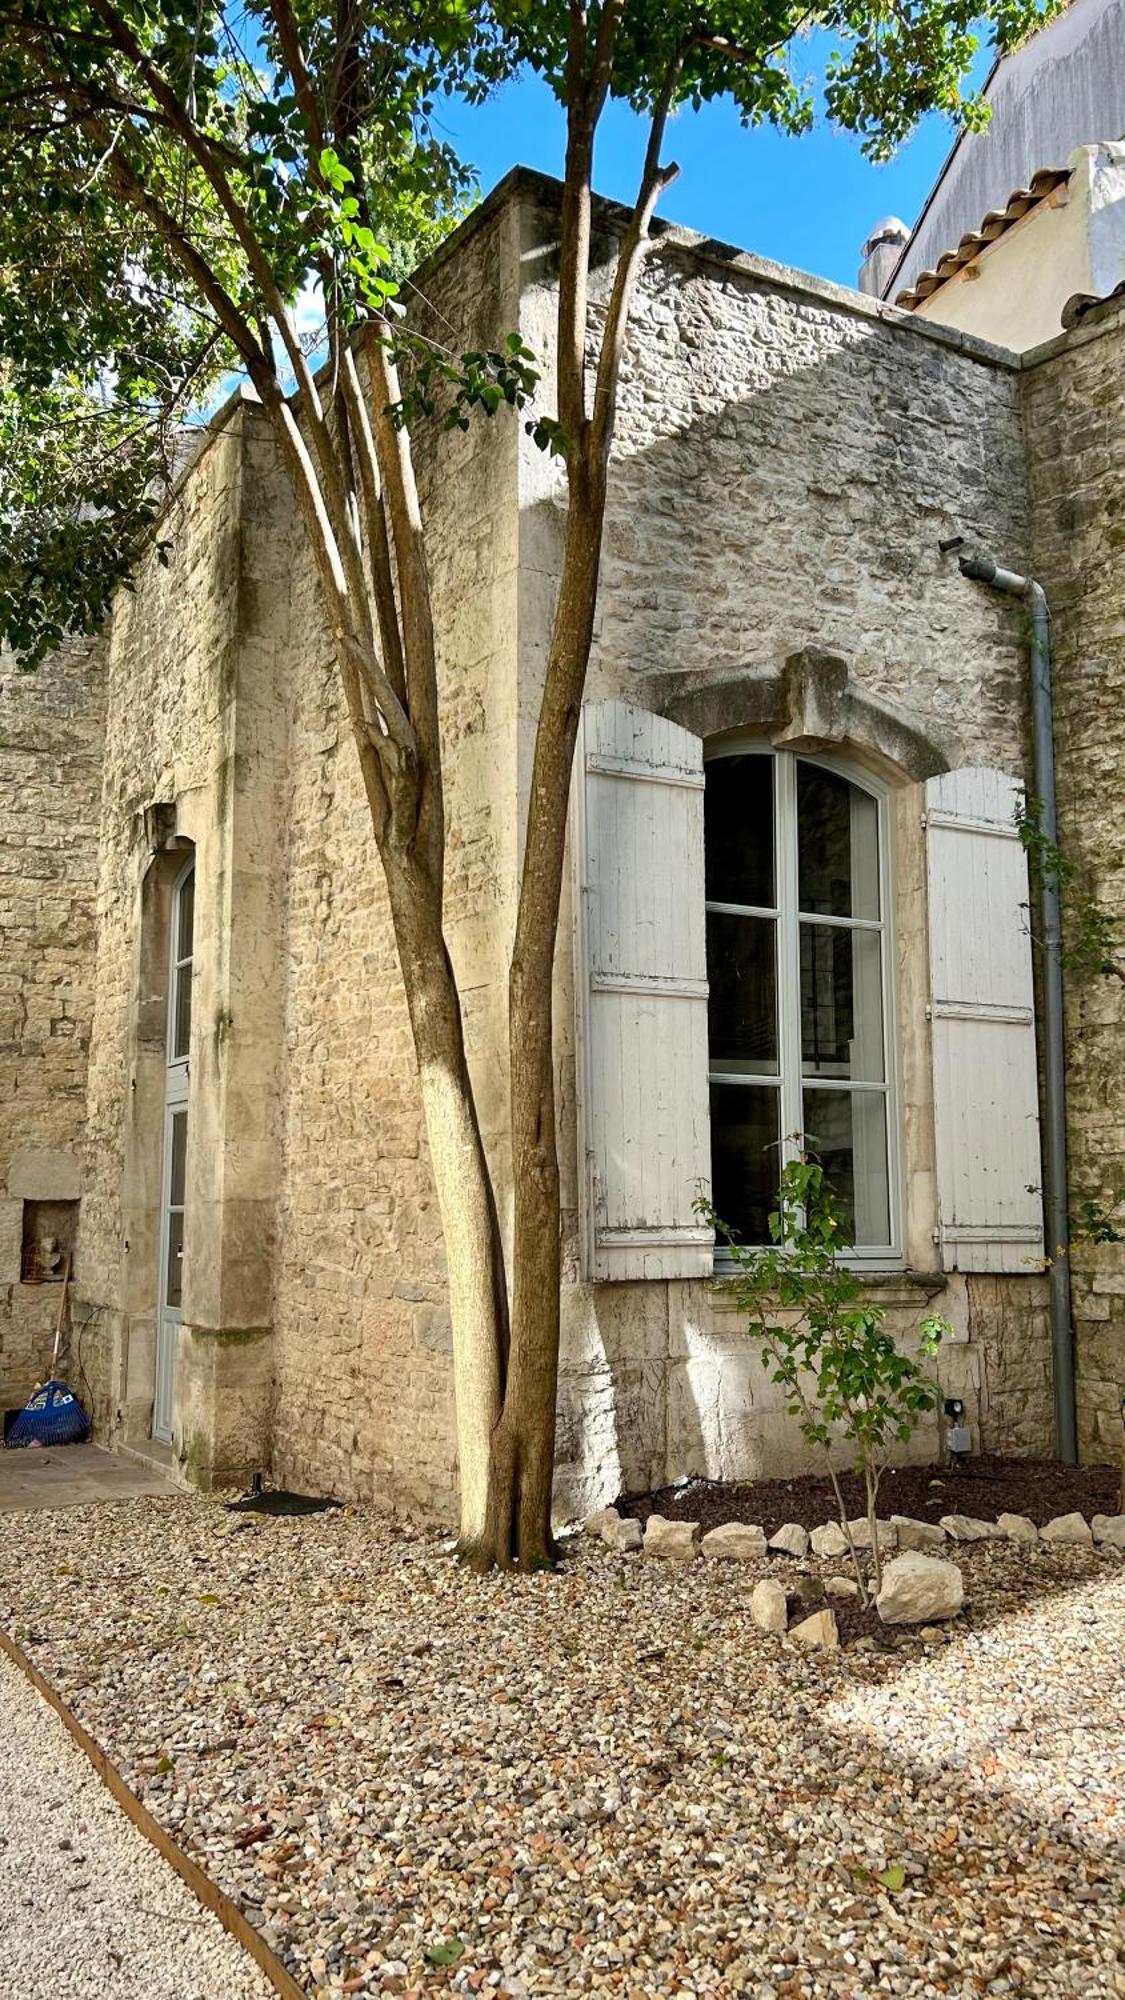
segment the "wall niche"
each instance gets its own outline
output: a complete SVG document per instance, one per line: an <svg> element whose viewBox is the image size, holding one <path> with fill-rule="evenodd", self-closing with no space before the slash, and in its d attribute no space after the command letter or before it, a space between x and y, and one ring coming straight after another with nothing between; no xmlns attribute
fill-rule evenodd
<svg viewBox="0 0 1125 2000"><path fill-rule="evenodd" d="M22 1206L22 1224L20 1280L23 1284L61 1283L68 1274L72 1277L79 1208L78 1200L48 1200L24 1199Z"/></svg>

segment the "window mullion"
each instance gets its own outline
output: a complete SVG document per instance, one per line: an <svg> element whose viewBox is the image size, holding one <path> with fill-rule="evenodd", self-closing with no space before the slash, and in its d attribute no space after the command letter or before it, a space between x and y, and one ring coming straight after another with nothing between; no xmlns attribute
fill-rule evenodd
<svg viewBox="0 0 1125 2000"><path fill-rule="evenodd" d="M778 873L777 898L779 909L777 942L779 1046L781 1078L781 1159L783 1167L798 1156L801 1142L792 1135L803 1133L801 1065L800 954L798 906L798 865L796 760L790 753L778 752L776 762L776 804L775 849Z"/></svg>

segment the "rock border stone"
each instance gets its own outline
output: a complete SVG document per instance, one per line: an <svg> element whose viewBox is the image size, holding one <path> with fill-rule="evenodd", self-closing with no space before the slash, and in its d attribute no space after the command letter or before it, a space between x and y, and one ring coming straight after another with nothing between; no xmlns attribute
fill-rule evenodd
<svg viewBox="0 0 1125 2000"><path fill-rule="evenodd" d="M1004 1513L994 1522L950 1513L934 1524L898 1515L875 1523L881 1553L892 1557L883 1570L883 1587L875 1604L884 1622L895 1625L923 1625L931 1635L958 1615L964 1595L962 1574L955 1563L936 1554L936 1550L997 1539L1028 1548L1048 1545L1125 1552L1125 1514L1094 1516L1090 1523L1079 1512L1057 1517L1038 1528L1028 1517ZM799 1561L811 1554L824 1562L838 1561L848 1543L839 1523L832 1520L809 1532L797 1523L786 1523L768 1540L761 1525L734 1521L720 1524L701 1536L700 1524L651 1514L644 1525L609 1505L588 1516L583 1530L599 1538L610 1551L686 1562L701 1557L734 1565L783 1555ZM796 1600L792 1617L784 1584L765 1575L757 1580L748 1602L752 1622L762 1631L785 1634L809 1646L830 1647L839 1644L835 1614L825 1606L809 1614L807 1604ZM842 1599L859 1595L853 1579L833 1574L824 1581L825 1595ZM856 1549L871 1550L870 1524L864 1519L848 1523Z"/></svg>

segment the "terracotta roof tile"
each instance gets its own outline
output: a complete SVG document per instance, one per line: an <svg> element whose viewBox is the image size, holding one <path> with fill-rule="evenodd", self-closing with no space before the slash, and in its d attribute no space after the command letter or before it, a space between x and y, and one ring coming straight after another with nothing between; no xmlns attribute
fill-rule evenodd
<svg viewBox="0 0 1125 2000"><path fill-rule="evenodd" d="M919 273L913 287L896 294L895 305L913 311L935 291L973 260L979 253L1069 179L1069 169L1040 169L1034 175L1029 186L1012 192L1004 209L988 211L978 231L965 234L956 249L945 253L935 267Z"/></svg>

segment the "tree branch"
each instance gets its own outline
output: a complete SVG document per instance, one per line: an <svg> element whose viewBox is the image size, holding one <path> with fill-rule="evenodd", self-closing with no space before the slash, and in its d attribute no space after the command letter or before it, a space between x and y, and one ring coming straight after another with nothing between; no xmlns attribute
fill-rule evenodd
<svg viewBox="0 0 1125 2000"><path fill-rule="evenodd" d="M369 326L364 341L378 462L389 515L399 587L403 668L407 707L418 745L420 794L415 842L425 848L426 863L440 900L444 868L444 811L435 640L425 540L408 433L393 424L389 411L401 399L397 371L382 332Z"/></svg>
<svg viewBox="0 0 1125 2000"><path fill-rule="evenodd" d="M269 9L276 27L284 61L293 84L298 107L304 120L314 161L318 163L320 153L324 147L324 133L312 81L307 67L296 21L289 0L269 0Z"/></svg>
<svg viewBox="0 0 1125 2000"><path fill-rule="evenodd" d="M560 257L556 391L559 421L572 452L581 446L586 425L585 360L591 220L593 139L596 121L592 120L586 71L587 15L579 0L570 0L566 68L567 90L567 141L560 224Z"/></svg>
<svg viewBox="0 0 1125 2000"><path fill-rule="evenodd" d="M358 459L368 549L384 666L404 709L407 701L402 645L390 549L377 455L367 407L361 388L350 342L345 342L342 355L341 390L349 416Z"/></svg>
<svg viewBox="0 0 1125 2000"><path fill-rule="evenodd" d="M248 216L232 187L210 136L203 133L111 0L89 0L118 49L145 82L172 129L203 172L231 226L267 308L278 327L300 393L305 400L314 423L323 417L314 379L298 339L288 307Z"/></svg>
<svg viewBox="0 0 1125 2000"><path fill-rule="evenodd" d="M595 462L604 476L616 415L618 382L628 316L639 270L651 242L650 227L658 198L675 179L679 169L673 164L662 168L660 159L666 128L687 51L687 43L678 50L671 61L654 108L639 190L621 245L604 328L595 388L593 435Z"/></svg>

